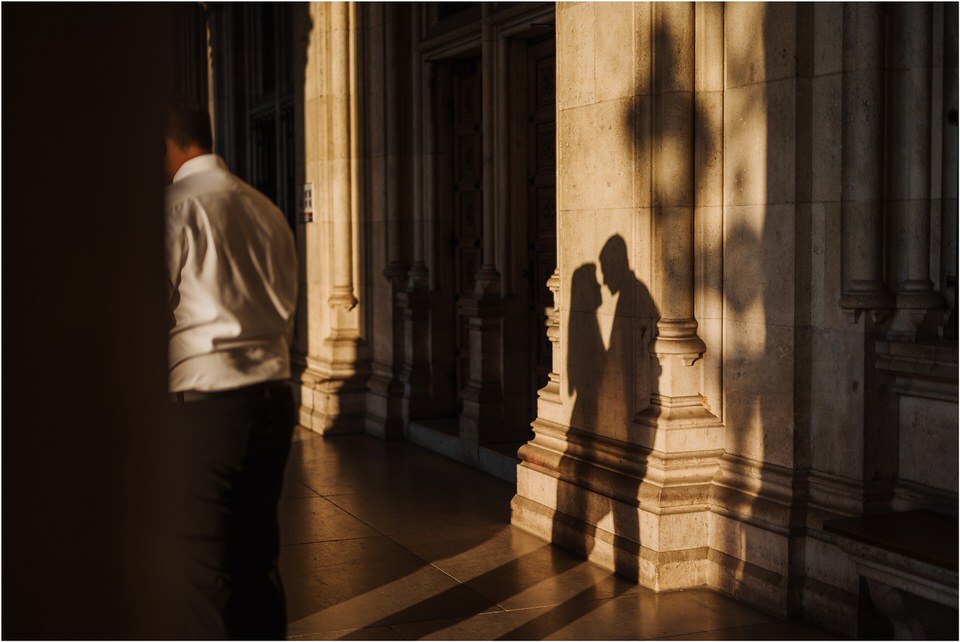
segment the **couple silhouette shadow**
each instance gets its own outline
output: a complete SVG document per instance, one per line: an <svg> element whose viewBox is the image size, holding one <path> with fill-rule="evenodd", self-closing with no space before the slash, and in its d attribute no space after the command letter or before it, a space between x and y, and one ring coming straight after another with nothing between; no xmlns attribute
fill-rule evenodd
<svg viewBox="0 0 960 642"><path fill-rule="evenodd" d="M575 399L569 423L568 449L560 461L561 477L557 493L557 513L553 526L553 541L636 580L641 559L639 508L640 485L646 474L646 453L637 443L636 415L647 407L657 391L658 365L650 350L660 315L647 288L630 267L626 242L619 234L608 238L599 255L599 276L596 263L585 263L576 268L571 280L566 359L567 395ZM603 301L603 287L616 299L612 319ZM604 461L612 452L619 460L615 470L604 468ZM610 328L606 342L603 330Z"/></svg>

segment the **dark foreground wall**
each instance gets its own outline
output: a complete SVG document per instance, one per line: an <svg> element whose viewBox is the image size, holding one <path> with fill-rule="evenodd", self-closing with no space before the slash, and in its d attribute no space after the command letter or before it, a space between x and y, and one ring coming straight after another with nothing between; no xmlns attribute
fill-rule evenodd
<svg viewBox="0 0 960 642"><path fill-rule="evenodd" d="M167 477L165 402L165 298L162 276L162 164L161 103L169 83L170 9L153 5L4 5L2 12L3 111L2 118L2 278L3 638L117 638L162 637L171 611L160 572L165 567L161 485Z"/></svg>

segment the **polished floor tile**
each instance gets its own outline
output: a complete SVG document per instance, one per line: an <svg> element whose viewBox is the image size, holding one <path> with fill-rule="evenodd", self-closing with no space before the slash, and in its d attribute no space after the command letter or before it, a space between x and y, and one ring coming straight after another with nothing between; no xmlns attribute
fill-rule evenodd
<svg viewBox="0 0 960 642"><path fill-rule="evenodd" d="M314 496L313 497L295 498L282 500L279 506L279 517L281 540L285 545L289 545L320 541L347 539L372 536L378 534L371 527L341 509L324 497Z"/></svg>
<svg viewBox="0 0 960 642"><path fill-rule="evenodd" d="M384 494L333 495L329 497L330 501L345 511L364 521L383 534L399 536L423 532L439 535L467 528L481 530L493 524L507 526L510 518L509 499L504 503L479 492L464 493L444 488L438 485L432 492L402 495Z"/></svg>
<svg viewBox="0 0 960 642"><path fill-rule="evenodd" d="M506 609L515 609L556 604L577 598L592 599L611 597L637 591L639 586L600 567L575 557L517 529L506 526L494 531L464 532L455 534L423 535L419 538L403 535L394 536L397 541L428 559L438 568Z"/></svg>
<svg viewBox="0 0 960 642"><path fill-rule="evenodd" d="M480 613L499 610L495 605L470 589L429 566L424 566L392 581L380 583L375 587L349 598L334 600L335 603L299 619L290 619L289 628L290 635L307 634L313 631L333 630L346 628L379 627L406 622L429 621L444 617L466 617ZM338 588L344 584L344 576L325 584L321 589L341 594ZM341 569L326 569L331 574Z"/></svg>
<svg viewBox="0 0 960 642"><path fill-rule="evenodd" d="M442 622L416 623L393 627L403 636L410 639L563 639L581 640L660 639L671 636L680 637L698 635L704 625L720 628L728 622L762 624L774 620L744 607L733 606L728 614L722 614L711 608L711 601L703 597L705 590L657 595L645 590L631 595L608 599L591 599L589 592L556 606L526 609L459 620L450 619Z"/></svg>
<svg viewBox="0 0 960 642"><path fill-rule="evenodd" d="M288 636L288 639L329 640L386 640L384 641L404 640L398 634L388 627L370 627L366 628L342 630L338 631L333 631L317 632L308 634Z"/></svg>
<svg viewBox="0 0 960 642"><path fill-rule="evenodd" d="M324 438L300 428L294 441L281 508L282 549L280 563L288 604L290 639L350 640L439 639L592 639L828 639L836 637L822 630L773 618L706 589L657 594L510 526L511 485L405 442L386 442L360 435Z"/></svg>
<svg viewBox="0 0 960 642"><path fill-rule="evenodd" d="M813 626L797 622L777 621L746 626L696 632L666 639L709 640L830 640L844 639L836 634L828 632Z"/></svg>

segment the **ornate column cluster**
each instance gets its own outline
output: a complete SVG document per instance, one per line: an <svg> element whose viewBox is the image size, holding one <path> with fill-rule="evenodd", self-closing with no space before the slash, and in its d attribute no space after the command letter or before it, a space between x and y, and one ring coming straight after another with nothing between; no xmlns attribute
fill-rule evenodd
<svg viewBox="0 0 960 642"><path fill-rule="evenodd" d="M888 77L889 89L887 196L888 217L890 222L888 242L888 276L895 291L897 311L890 337L913 340L928 311L943 307L943 299L934 289L930 276L930 183L931 173L930 144L931 120L932 4L897 3L891 7L889 43Z"/></svg>
<svg viewBox="0 0 960 642"><path fill-rule="evenodd" d="M931 279L931 128L932 72L932 5L905 3L884 6L878 3L847 3L843 10L843 104L842 221L843 293L839 305L854 312L855 320L863 310L874 310L876 321L882 321L888 310L896 310L887 333L891 339L913 341L924 321L932 321L928 312L942 308L945 303Z"/></svg>

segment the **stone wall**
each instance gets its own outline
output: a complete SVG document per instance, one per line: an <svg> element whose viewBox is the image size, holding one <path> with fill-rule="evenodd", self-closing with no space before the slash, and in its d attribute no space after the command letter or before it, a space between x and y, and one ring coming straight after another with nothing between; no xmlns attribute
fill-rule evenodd
<svg viewBox="0 0 960 642"><path fill-rule="evenodd" d="M778 614L800 616L840 631L856 633L860 584L852 562L822 525L829 518L925 506L955 514L957 497L956 250L956 7L943 5L736 3L582 3L476 7L442 17L434 5L314 3L294 28L303 50L301 174L314 185L315 220L298 227L304 282L298 330L303 424L321 432L353 430L426 441L452 456L482 468L489 446L522 436L523 338L525 216L524 60L555 13L557 269L547 283L555 298L545 329L553 347L552 372L539 394L533 439L521 447L512 523L661 591L707 585ZM479 175L470 189L483 194L470 287L456 287L451 177L450 108L455 61L475 60Z"/></svg>
<svg viewBox="0 0 960 642"><path fill-rule="evenodd" d="M956 270L955 207L955 121L956 16L942 5L888 7L866 4L644 4L564 3L558 6L558 226L556 387L543 390L535 437L522 451L513 523L661 590L706 584L777 613L800 615L840 631L856 632L859 583L853 564L821 524L827 518L921 506L956 513L956 346L949 278ZM625 259L607 261L610 241L627 249Z"/></svg>

